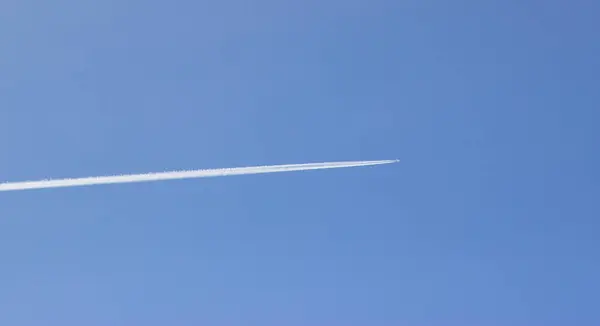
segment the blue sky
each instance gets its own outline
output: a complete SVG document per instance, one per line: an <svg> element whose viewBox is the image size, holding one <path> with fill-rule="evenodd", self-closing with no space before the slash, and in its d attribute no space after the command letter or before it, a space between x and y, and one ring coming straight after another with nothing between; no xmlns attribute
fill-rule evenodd
<svg viewBox="0 0 600 326"><path fill-rule="evenodd" d="M122 1L62 0L46 2L6 1L0 5L0 180L13 181L168 170L348 160L402 159L395 165L311 172L4 193L0 197L0 325L246 325L600 325L599 187L599 105L600 43L597 38L600 5L593 1L270 1Z"/></svg>

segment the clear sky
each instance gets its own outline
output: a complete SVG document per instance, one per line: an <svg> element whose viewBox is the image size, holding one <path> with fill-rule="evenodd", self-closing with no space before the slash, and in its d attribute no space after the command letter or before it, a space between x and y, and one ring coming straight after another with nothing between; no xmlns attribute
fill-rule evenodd
<svg viewBox="0 0 600 326"><path fill-rule="evenodd" d="M15 181L168 170L348 160L402 159L394 165L280 174L0 193L0 325L265 325L416 326L435 325L600 326L600 172L600 133L596 128L600 119L600 1L501 1L383 0L223 1L11 0L0 3L0 180Z"/></svg>

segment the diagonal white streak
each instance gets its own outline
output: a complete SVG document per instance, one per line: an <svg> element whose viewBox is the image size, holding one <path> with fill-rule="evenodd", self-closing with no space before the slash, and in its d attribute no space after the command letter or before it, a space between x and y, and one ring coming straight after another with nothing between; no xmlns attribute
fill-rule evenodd
<svg viewBox="0 0 600 326"><path fill-rule="evenodd" d="M0 183L0 191L9 191L63 187L86 186L105 184L144 182L166 180L194 178L212 177L253 174L313 170L363 166L385 164L397 162L399 160L381 160L377 161L353 161L281 165L263 166L230 168L176 171L152 173L108 176L60 179L32 181Z"/></svg>

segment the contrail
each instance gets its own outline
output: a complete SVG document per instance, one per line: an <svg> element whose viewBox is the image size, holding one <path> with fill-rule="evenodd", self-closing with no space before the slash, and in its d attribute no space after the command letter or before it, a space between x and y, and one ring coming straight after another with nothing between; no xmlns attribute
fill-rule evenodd
<svg viewBox="0 0 600 326"><path fill-rule="evenodd" d="M50 188L64 187L87 186L105 184L144 182L166 180L212 177L253 174L298 171L339 168L387 164L397 162L399 160L380 160L378 161L358 161L336 162L314 163L264 166L212 169L175 171L153 173L122 175L59 179L32 181L0 183L0 191L11 191Z"/></svg>

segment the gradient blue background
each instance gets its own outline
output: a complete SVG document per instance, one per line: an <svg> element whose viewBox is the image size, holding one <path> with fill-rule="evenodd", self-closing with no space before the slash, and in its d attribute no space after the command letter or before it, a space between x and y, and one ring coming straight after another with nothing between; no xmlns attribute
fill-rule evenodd
<svg viewBox="0 0 600 326"><path fill-rule="evenodd" d="M360 325L600 325L600 203L599 142L600 96L599 1L356 1L174 1L60 0L54 1L4 1L0 6L0 180L15 181L168 170L344 160L402 159L396 165L310 172L35 191L0 193L0 325Z"/></svg>

